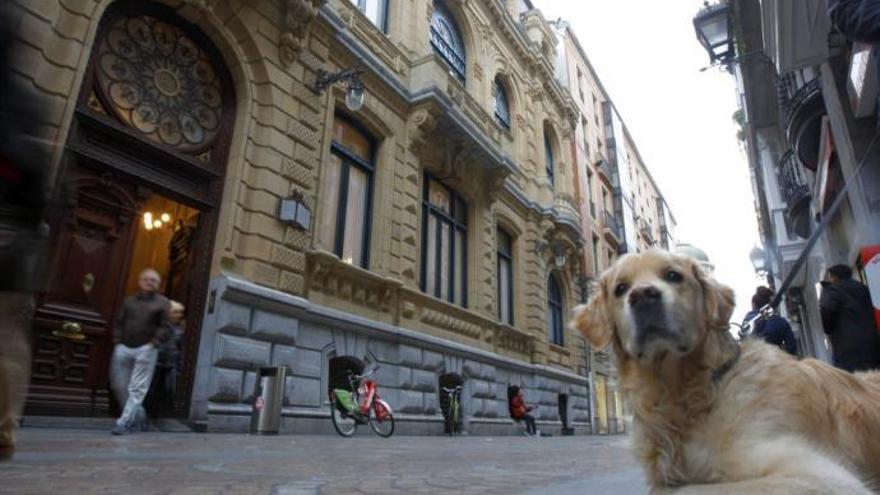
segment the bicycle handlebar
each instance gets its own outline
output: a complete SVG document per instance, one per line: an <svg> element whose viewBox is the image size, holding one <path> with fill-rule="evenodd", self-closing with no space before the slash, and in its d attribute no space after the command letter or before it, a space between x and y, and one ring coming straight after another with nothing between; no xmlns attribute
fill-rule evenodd
<svg viewBox="0 0 880 495"><path fill-rule="evenodd" d="M441 387L442 391L449 393L457 392L462 390L462 387L460 386L456 386L453 388Z"/></svg>

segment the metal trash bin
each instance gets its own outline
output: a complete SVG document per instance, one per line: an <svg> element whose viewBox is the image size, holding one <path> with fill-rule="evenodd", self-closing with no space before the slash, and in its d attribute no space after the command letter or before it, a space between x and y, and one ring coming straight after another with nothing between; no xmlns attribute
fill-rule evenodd
<svg viewBox="0 0 880 495"><path fill-rule="evenodd" d="M278 434L281 424L281 415L284 398L287 369L286 367L263 367L258 370L254 402L252 408L250 434L272 435Z"/></svg>

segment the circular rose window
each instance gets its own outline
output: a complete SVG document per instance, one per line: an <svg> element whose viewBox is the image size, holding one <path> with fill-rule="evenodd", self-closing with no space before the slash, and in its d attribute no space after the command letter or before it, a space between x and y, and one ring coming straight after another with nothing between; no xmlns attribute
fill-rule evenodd
<svg viewBox="0 0 880 495"><path fill-rule="evenodd" d="M111 25L99 46L96 76L98 87L115 114L125 123L141 132L153 141L174 147L186 153L203 149L210 145L220 129L223 106L220 80L206 53L201 49L178 27L150 16L139 16L119 20Z"/></svg>

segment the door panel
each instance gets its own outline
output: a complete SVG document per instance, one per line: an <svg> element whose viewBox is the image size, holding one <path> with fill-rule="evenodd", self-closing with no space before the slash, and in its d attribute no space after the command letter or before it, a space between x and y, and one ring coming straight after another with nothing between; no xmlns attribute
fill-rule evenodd
<svg viewBox="0 0 880 495"><path fill-rule="evenodd" d="M26 409L27 414L75 415L82 416L106 415L108 411L107 369L112 346L112 318L121 300L129 261L137 211L133 185L114 181L106 174L99 178L82 169L74 169L68 189L76 199L67 216L53 225L50 256L49 286L47 291L39 297L33 325L33 360L31 388Z"/></svg>

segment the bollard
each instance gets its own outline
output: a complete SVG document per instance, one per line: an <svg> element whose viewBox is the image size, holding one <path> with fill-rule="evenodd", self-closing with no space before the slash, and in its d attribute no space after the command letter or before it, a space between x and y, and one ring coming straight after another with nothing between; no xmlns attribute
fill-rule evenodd
<svg viewBox="0 0 880 495"><path fill-rule="evenodd" d="M281 415L284 398L287 367L264 367L258 369L254 402L252 408L250 434L271 435L278 434L281 424Z"/></svg>

